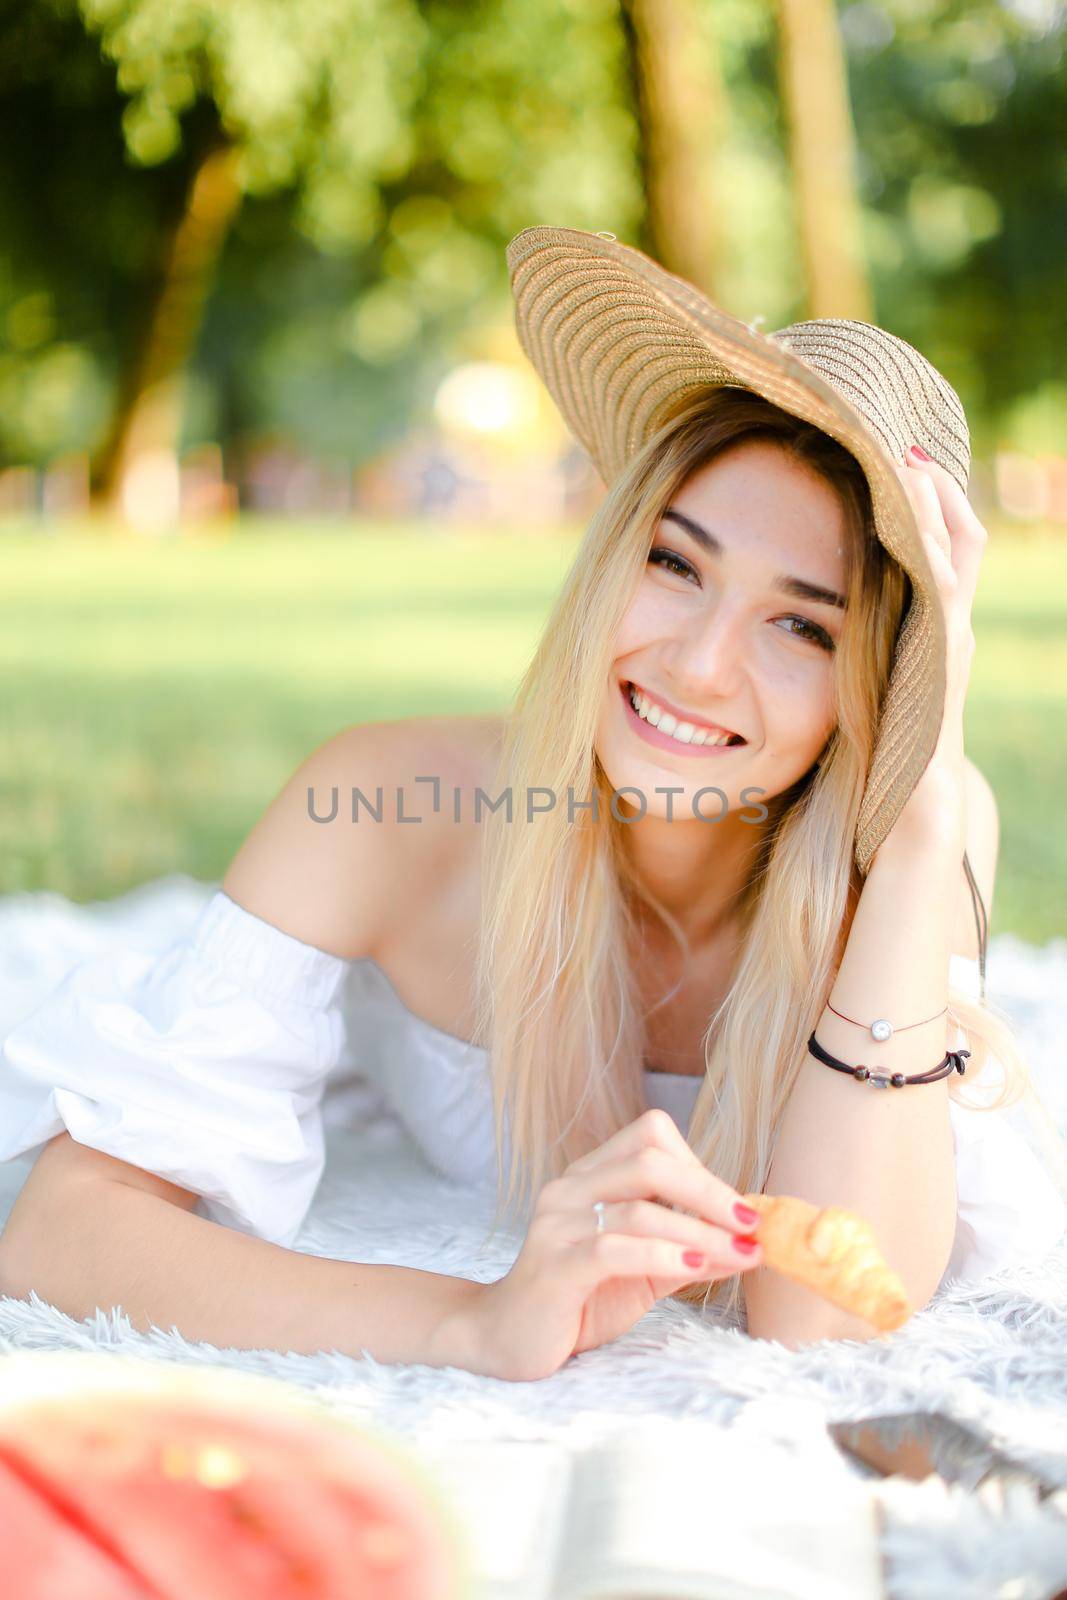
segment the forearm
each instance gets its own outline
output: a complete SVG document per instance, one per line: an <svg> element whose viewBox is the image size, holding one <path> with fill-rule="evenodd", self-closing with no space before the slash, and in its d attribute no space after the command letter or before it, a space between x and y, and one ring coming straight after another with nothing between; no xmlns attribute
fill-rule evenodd
<svg viewBox="0 0 1067 1600"><path fill-rule="evenodd" d="M185 1338L238 1349L264 1348L305 1353L334 1349L358 1357L365 1349L379 1361L463 1366L477 1360L465 1311L482 1286L463 1279L400 1266L363 1264L306 1255L208 1221L141 1189L104 1177L73 1178L36 1197L31 1213L13 1216L0 1244L0 1292L24 1299L33 1291L77 1320L119 1305L139 1331L175 1326Z"/></svg>
<svg viewBox="0 0 1067 1600"><path fill-rule="evenodd" d="M767 1194L794 1194L820 1205L838 1204L868 1219L889 1264L898 1272L914 1305L922 1307L937 1287L951 1253L956 1214L954 1146L948 1108L949 1077L924 1085L877 1089L835 1071L806 1053L782 1119L765 1187ZM867 1026L877 1017L887 1017L897 1026L922 1021L882 1043L825 1007L815 1030L819 1043L840 1060L910 1075L935 1067L955 1040L945 1014L953 918L963 846L953 829L940 834L890 836L876 857L865 880L830 999L837 1010ZM790 1341L835 1337L870 1338L868 1323L837 1310L811 1291L759 1268L744 1279L750 1333Z"/></svg>

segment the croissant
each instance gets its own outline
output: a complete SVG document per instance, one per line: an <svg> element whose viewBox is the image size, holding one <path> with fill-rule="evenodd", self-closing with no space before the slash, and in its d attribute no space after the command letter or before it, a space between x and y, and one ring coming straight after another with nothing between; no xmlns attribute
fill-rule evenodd
<svg viewBox="0 0 1067 1600"><path fill-rule="evenodd" d="M762 1246L765 1265L808 1287L838 1307L864 1319L881 1331L895 1331L914 1314L902 1282L882 1256L870 1224L859 1216L838 1206L819 1207L799 1197L746 1194L744 1202L761 1214L753 1231Z"/></svg>

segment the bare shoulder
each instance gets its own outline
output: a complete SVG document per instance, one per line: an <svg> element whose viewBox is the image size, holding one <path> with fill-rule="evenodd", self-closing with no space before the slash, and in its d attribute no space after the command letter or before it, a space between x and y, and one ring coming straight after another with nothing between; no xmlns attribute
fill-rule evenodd
<svg viewBox="0 0 1067 1600"><path fill-rule="evenodd" d="M392 729L396 749L410 761L427 751L440 761L450 781L469 783L489 781L507 723L505 713L472 713L431 716L403 719L394 723L377 725Z"/></svg>
<svg viewBox="0 0 1067 1600"><path fill-rule="evenodd" d="M973 761L967 758L965 762L966 802L966 853L984 905L987 919L991 920L1000 837L999 815L995 794L989 781ZM961 869L953 951L974 960L979 956L978 933L970 888L965 874Z"/></svg>
<svg viewBox="0 0 1067 1600"><path fill-rule="evenodd" d="M388 926L382 929L379 944L380 960L395 980L432 962L440 969L441 957L431 958L431 951L470 949L478 923L483 825L475 819L475 791L490 792L506 720L496 713L408 719L394 725L391 737L391 791L383 797L390 819L390 868L393 893ZM409 989L414 999L421 980L416 977Z"/></svg>
<svg viewBox="0 0 1067 1600"><path fill-rule="evenodd" d="M418 717L371 725L353 731L359 734L371 726L388 757L385 763L386 781L403 786L403 815L419 815L421 822L400 822L400 827L421 828L433 817L462 821L471 810L475 787L490 784L507 719L501 714L482 713ZM430 840L433 853L447 848L447 838L435 838L432 831L418 836ZM390 810L399 810L399 801L394 793Z"/></svg>
<svg viewBox="0 0 1067 1600"><path fill-rule="evenodd" d="M393 934L394 920L409 908L412 883L420 882L430 904L456 870L467 830L445 827L446 806L433 810L433 784L415 780L437 777L441 791L479 781L492 767L504 723L501 716L421 717L355 724L338 732L310 753L272 799L234 857L222 882L223 891L247 910L305 942L350 960L377 955Z"/></svg>

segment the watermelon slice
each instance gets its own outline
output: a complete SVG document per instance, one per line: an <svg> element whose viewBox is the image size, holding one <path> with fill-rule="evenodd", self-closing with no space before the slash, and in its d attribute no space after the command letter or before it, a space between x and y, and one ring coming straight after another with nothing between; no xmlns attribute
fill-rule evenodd
<svg viewBox="0 0 1067 1600"><path fill-rule="evenodd" d="M175 1368L125 1357L61 1352L17 1354L0 1360L0 1545L10 1593L24 1600L329 1600L461 1600L470 1593L470 1559L465 1537L427 1469L394 1441L338 1418L293 1385L220 1369Z"/></svg>

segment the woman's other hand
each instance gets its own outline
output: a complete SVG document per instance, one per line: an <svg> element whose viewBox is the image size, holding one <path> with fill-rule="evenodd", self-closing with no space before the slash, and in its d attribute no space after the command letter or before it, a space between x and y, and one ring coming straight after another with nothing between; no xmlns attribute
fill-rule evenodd
<svg viewBox="0 0 1067 1600"><path fill-rule="evenodd" d="M660 1299L690 1282L721 1279L760 1264L763 1251L736 1243L750 1233L756 1218L730 1186L707 1171L666 1111L653 1107L542 1187L522 1250L505 1278L485 1286L471 1309L478 1324L479 1370L494 1376L526 1381L554 1374L571 1356L611 1341L632 1327ZM594 1201L604 1201L604 1230L598 1231Z"/></svg>

